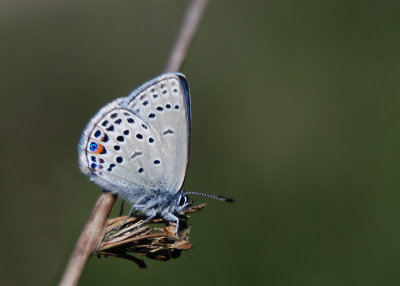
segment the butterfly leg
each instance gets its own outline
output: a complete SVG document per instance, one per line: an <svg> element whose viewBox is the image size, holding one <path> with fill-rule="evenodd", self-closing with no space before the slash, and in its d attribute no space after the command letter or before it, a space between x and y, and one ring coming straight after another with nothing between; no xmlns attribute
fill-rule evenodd
<svg viewBox="0 0 400 286"><path fill-rule="evenodd" d="M127 218L131 217L132 213L136 213L138 211L133 212L134 207L135 208L134 204L130 209L128 214L127 217Z"/></svg>
<svg viewBox="0 0 400 286"><path fill-rule="evenodd" d="M129 211L128 215L126 217L123 221L118 228L119 230L122 227L131 216L133 212L134 207L136 206L132 206ZM122 214L122 209L123 211L122 206L123 206L121 203L121 208L120 217ZM123 200L122 204L124 202ZM135 214L136 212L136 211L134 212Z"/></svg>
<svg viewBox="0 0 400 286"><path fill-rule="evenodd" d="M168 213L163 216L166 220L170 221L174 221L176 224L175 235L177 236L179 228L179 218L171 213Z"/></svg>
<svg viewBox="0 0 400 286"><path fill-rule="evenodd" d="M120 211L119 216L122 216L124 208L124 204L125 202L126 201L122 200L120 208Z"/></svg>
<svg viewBox="0 0 400 286"><path fill-rule="evenodd" d="M157 214L155 210L151 210L151 212L150 213L146 213L147 217L140 225L139 227L140 227L144 224L150 221L155 217L156 217Z"/></svg>

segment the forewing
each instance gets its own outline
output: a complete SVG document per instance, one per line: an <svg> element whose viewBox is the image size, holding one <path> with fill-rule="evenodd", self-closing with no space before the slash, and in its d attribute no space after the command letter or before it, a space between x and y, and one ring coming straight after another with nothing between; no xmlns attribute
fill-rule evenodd
<svg viewBox="0 0 400 286"><path fill-rule="evenodd" d="M136 114L154 130L161 144L161 148L167 162L164 172L164 177L167 182L167 190L174 193L180 189L184 181L188 160L190 140L190 130L191 118L189 89L185 77L181 74L166 74L154 79L135 90L132 94L123 100L122 105L131 110Z"/></svg>

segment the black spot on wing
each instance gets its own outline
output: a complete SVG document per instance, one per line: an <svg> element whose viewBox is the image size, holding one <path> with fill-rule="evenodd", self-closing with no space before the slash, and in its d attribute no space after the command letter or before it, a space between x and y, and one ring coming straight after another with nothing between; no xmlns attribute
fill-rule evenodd
<svg viewBox="0 0 400 286"><path fill-rule="evenodd" d="M109 172L113 171L111 170L117 165L113 164L110 164L108 169L106 170Z"/></svg>
<svg viewBox="0 0 400 286"><path fill-rule="evenodd" d="M102 131L98 130L94 133L94 137L98 138L101 134L101 132Z"/></svg>
<svg viewBox="0 0 400 286"><path fill-rule="evenodd" d="M174 131L171 129L167 129L166 131L162 132L162 135L173 134L174 134Z"/></svg>
<svg viewBox="0 0 400 286"><path fill-rule="evenodd" d="M143 154L141 153L143 152L137 151L131 156L131 160L132 159Z"/></svg>

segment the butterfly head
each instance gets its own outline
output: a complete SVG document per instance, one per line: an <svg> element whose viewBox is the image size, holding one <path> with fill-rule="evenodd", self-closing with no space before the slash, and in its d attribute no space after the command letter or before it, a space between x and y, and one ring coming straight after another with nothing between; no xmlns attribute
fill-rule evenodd
<svg viewBox="0 0 400 286"><path fill-rule="evenodd" d="M177 193L175 203L175 207L176 213L179 213L191 206L192 206L192 203L188 201L188 195L181 190Z"/></svg>

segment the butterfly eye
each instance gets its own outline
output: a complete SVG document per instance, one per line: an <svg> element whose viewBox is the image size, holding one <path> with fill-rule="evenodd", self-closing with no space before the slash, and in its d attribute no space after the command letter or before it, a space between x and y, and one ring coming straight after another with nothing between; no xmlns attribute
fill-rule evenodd
<svg viewBox="0 0 400 286"><path fill-rule="evenodd" d="M182 206L186 203L187 199L185 195L183 196L181 196L179 202L179 206Z"/></svg>

